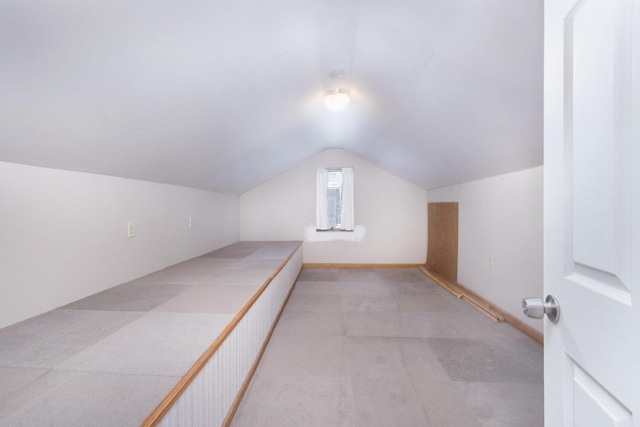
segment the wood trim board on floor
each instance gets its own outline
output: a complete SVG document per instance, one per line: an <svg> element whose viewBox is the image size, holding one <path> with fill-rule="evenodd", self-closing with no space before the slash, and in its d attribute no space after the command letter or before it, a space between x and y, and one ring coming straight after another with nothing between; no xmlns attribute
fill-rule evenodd
<svg viewBox="0 0 640 427"><path fill-rule="evenodd" d="M496 321L507 322L528 336L541 344L544 344L544 335L538 331L504 310L496 306L477 294L458 283L453 283L442 276L423 265L419 266L421 271L441 286L458 298L463 299L491 318Z"/></svg>
<svg viewBox="0 0 640 427"><path fill-rule="evenodd" d="M463 299L475 307L483 313L495 321L506 322L510 324L528 336L541 344L545 344L543 334L520 320L511 314L505 311L458 283L453 283L439 274L431 270L422 264L356 264L334 263L305 263L302 268L419 268L425 274L441 286L458 298Z"/></svg>

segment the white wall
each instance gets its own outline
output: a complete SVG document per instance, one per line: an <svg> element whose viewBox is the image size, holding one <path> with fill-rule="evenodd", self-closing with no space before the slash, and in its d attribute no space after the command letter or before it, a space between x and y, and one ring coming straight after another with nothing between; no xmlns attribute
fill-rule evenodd
<svg viewBox="0 0 640 427"><path fill-rule="evenodd" d="M391 174L368 162L342 149L326 150L286 172L240 196L240 240L304 240L304 263L424 263L426 259L426 191ZM305 233L305 229L315 230L315 206L316 170L325 167L354 167L355 218L356 228L355 233L339 232ZM330 241L313 241L321 238L330 238ZM356 241L344 241L339 238L346 238Z"/></svg>
<svg viewBox="0 0 640 427"><path fill-rule="evenodd" d="M428 191L428 202L459 202L459 243L458 282L502 309L517 317L542 332L542 321L527 318L522 314L521 300L526 297L543 297L543 168L538 167L509 174ZM494 258L494 268L490 268L490 257Z"/></svg>
<svg viewBox="0 0 640 427"><path fill-rule="evenodd" d="M184 260L238 241L238 196L154 183L90 174L50 169L0 162L0 328ZM127 223L135 220L137 237L127 239ZM194 227L189 229L189 215L194 218Z"/></svg>

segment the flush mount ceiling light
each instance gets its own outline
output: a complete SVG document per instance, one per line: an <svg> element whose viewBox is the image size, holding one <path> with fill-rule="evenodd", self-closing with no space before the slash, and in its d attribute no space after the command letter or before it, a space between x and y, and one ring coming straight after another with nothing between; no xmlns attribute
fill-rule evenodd
<svg viewBox="0 0 640 427"><path fill-rule="evenodd" d="M325 91L325 98L324 103L328 110L333 112L337 112L342 110L346 108L350 101L349 91L345 89L336 88Z"/></svg>

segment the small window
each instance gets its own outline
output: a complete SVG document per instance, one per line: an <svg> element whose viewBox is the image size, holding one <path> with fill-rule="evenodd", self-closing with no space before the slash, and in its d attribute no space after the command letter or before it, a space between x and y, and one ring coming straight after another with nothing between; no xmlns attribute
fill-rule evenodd
<svg viewBox="0 0 640 427"><path fill-rule="evenodd" d="M329 221L329 225L331 229L341 229L342 227L341 213L342 205L342 194L343 174L341 169L337 170L328 170L327 206L327 213Z"/></svg>
<svg viewBox="0 0 640 427"><path fill-rule="evenodd" d="M317 177L317 222L316 226L317 230L336 230L351 231L354 229L353 190L353 168L323 168L318 170Z"/></svg>

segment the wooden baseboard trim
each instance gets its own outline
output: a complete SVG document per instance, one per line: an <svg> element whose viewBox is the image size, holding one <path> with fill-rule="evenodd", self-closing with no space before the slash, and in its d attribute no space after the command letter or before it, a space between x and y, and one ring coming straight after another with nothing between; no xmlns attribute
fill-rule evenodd
<svg viewBox="0 0 640 427"><path fill-rule="evenodd" d="M440 275L434 272L426 267L421 265L419 268L428 276L437 283L458 298L463 299L468 302L489 317L498 322L507 322L525 334L539 343L544 344L544 335L538 331L511 314L494 305L482 297L458 283L453 283Z"/></svg>
<svg viewBox="0 0 640 427"><path fill-rule="evenodd" d="M503 311L503 316L505 317L505 321L521 331L522 332L542 345L544 345L544 335L540 332L509 313Z"/></svg>
<svg viewBox="0 0 640 427"><path fill-rule="evenodd" d="M416 268L421 267L421 264L360 264L352 263L354 264L340 263L304 263L302 267L311 268Z"/></svg>
<svg viewBox="0 0 640 427"><path fill-rule="evenodd" d="M470 291L460 284L452 282L427 267L422 266L421 270L427 275L459 299L463 299L487 316L493 320L499 322L505 321L505 318L488 302L474 293Z"/></svg>
<svg viewBox="0 0 640 427"><path fill-rule="evenodd" d="M463 294L461 290L451 282L434 272L422 265L418 266L422 272L433 280L439 285L449 292L457 298L462 298Z"/></svg>

